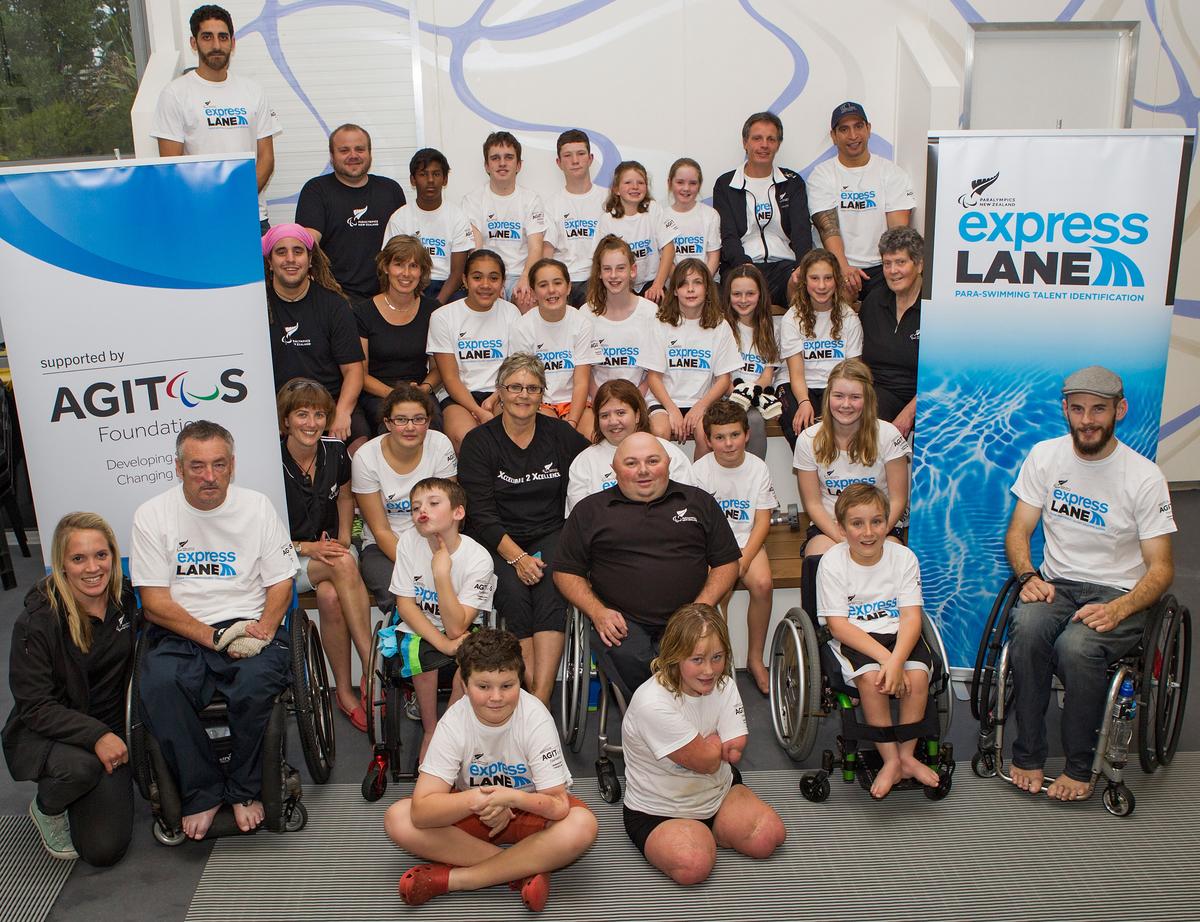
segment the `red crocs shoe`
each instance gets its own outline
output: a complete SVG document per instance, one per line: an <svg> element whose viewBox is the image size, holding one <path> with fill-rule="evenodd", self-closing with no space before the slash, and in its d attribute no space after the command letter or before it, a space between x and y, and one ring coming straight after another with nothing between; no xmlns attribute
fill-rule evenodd
<svg viewBox="0 0 1200 922"><path fill-rule="evenodd" d="M547 902L550 889L550 877L549 873L544 872L509 883L510 889L520 891L523 903L530 911L539 912L543 910Z"/></svg>
<svg viewBox="0 0 1200 922"><path fill-rule="evenodd" d="M421 905L434 897L448 892L450 865L426 863L413 866L400 878L398 888L400 896L405 903L411 906Z"/></svg>

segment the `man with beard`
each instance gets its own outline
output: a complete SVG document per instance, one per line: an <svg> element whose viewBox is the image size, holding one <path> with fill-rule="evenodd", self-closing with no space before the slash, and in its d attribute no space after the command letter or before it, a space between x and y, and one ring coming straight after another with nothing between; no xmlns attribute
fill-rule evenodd
<svg viewBox="0 0 1200 922"><path fill-rule="evenodd" d="M371 138L366 130L356 124L344 124L334 130L329 137L331 173L312 178L301 188L296 209L296 223L308 228L331 261L333 274L348 296L365 299L380 293L375 257L385 242L384 232L390 215L405 204L405 196L399 184L390 178L371 174L372 157Z"/></svg>
<svg viewBox="0 0 1200 922"><path fill-rule="evenodd" d="M1115 426L1128 412L1121 379L1107 368L1091 366L1072 373L1064 382L1062 408L1071 434L1037 443L1023 464L1012 490L1017 499L1005 540L1007 557L1021 585L1020 602L1013 611L1010 646L1018 730L1013 749L1013 782L1031 795L1042 791L1047 750L1044 720L1054 674L1058 675L1065 691L1061 722L1065 771L1046 788L1048 796L1065 801L1085 800L1091 793L1092 753L1106 698L1106 667L1134 648L1142 636L1145 612L1168 588L1174 575L1170 536L1175 530L1167 484L1158 466L1114 438ZM1045 555L1039 571L1032 564L1029 540L1040 520L1045 534Z"/></svg>
<svg viewBox="0 0 1200 922"><path fill-rule="evenodd" d="M160 157L171 157L185 155L253 152L255 157L260 225L264 233L268 225L266 204L263 191L274 170L273 136L281 132L280 124L261 87L249 79L228 73L228 68L235 45L231 15L217 5L203 5L190 16L191 46L198 56L197 68L171 81L159 98L150 134L158 139Z"/></svg>

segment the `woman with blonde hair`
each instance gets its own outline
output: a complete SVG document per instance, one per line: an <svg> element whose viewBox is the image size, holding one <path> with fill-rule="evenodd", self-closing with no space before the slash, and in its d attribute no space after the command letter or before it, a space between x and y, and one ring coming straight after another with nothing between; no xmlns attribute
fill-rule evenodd
<svg viewBox="0 0 1200 922"><path fill-rule="evenodd" d="M58 859L80 858L95 866L113 865L123 857L131 838L133 805L129 753L124 737L125 697L133 662L137 608L132 589L122 578L120 551L111 527L96 513L78 512L64 516L53 531L50 573L30 590L14 626L8 677L15 705L3 730L3 751L14 780L37 782L38 792L28 811L47 851Z"/></svg>
<svg viewBox="0 0 1200 922"><path fill-rule="evenodd" d="M733 675L731 646L724 618L714 606L694 602L675 611L661 637L659 656L652 661L653 675L633 694L621 725L627 784L623 812L626 832L651 864L682 886L705 881L716 861L716 847L730 848L753 858L768 858L785 839L785 829L779 816L744 784L736 766L749 738L744 709Z"/></svg>

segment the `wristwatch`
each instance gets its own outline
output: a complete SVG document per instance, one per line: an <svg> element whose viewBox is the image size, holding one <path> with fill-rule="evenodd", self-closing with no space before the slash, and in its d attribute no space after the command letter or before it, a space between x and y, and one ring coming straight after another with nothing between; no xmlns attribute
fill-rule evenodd
<svg viewBox="0 0 1200 922"><path fill-rule="evenodd" d="M220 639L227 628L213 628L212 644L214 649L218 646Z"/></svg>
<svg viewBox="0 0 1200 922"><path fill-rule="evenodd" d="M1031 579L1038 575L1037 570L1029 570L1018 575L1017 577L1018 585L1022 587Z"/></svg>

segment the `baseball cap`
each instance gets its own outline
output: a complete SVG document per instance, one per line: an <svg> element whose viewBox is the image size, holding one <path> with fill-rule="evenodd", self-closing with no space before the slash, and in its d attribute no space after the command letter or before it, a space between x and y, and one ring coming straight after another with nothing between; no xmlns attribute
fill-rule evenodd
<svg viewBox="0 0 1200 922"><path fill-rule="evenodd" d="M864 109L859 103L851 101L846 101L837 106L833 111L831 117L831 130L836 128L841 119L853 115L860 117L865 122L869 122Z"/></svg>
<svg viewBox="0 0 1200 922"><path fill-rule="evenodd" d="M1107 398L1123 398L1123 383L1120 377L1110 370L1101 366L1093 365L1073 372L1065 379L1062 391L1064 396L1074 393L1085 393Z"/></svg>

